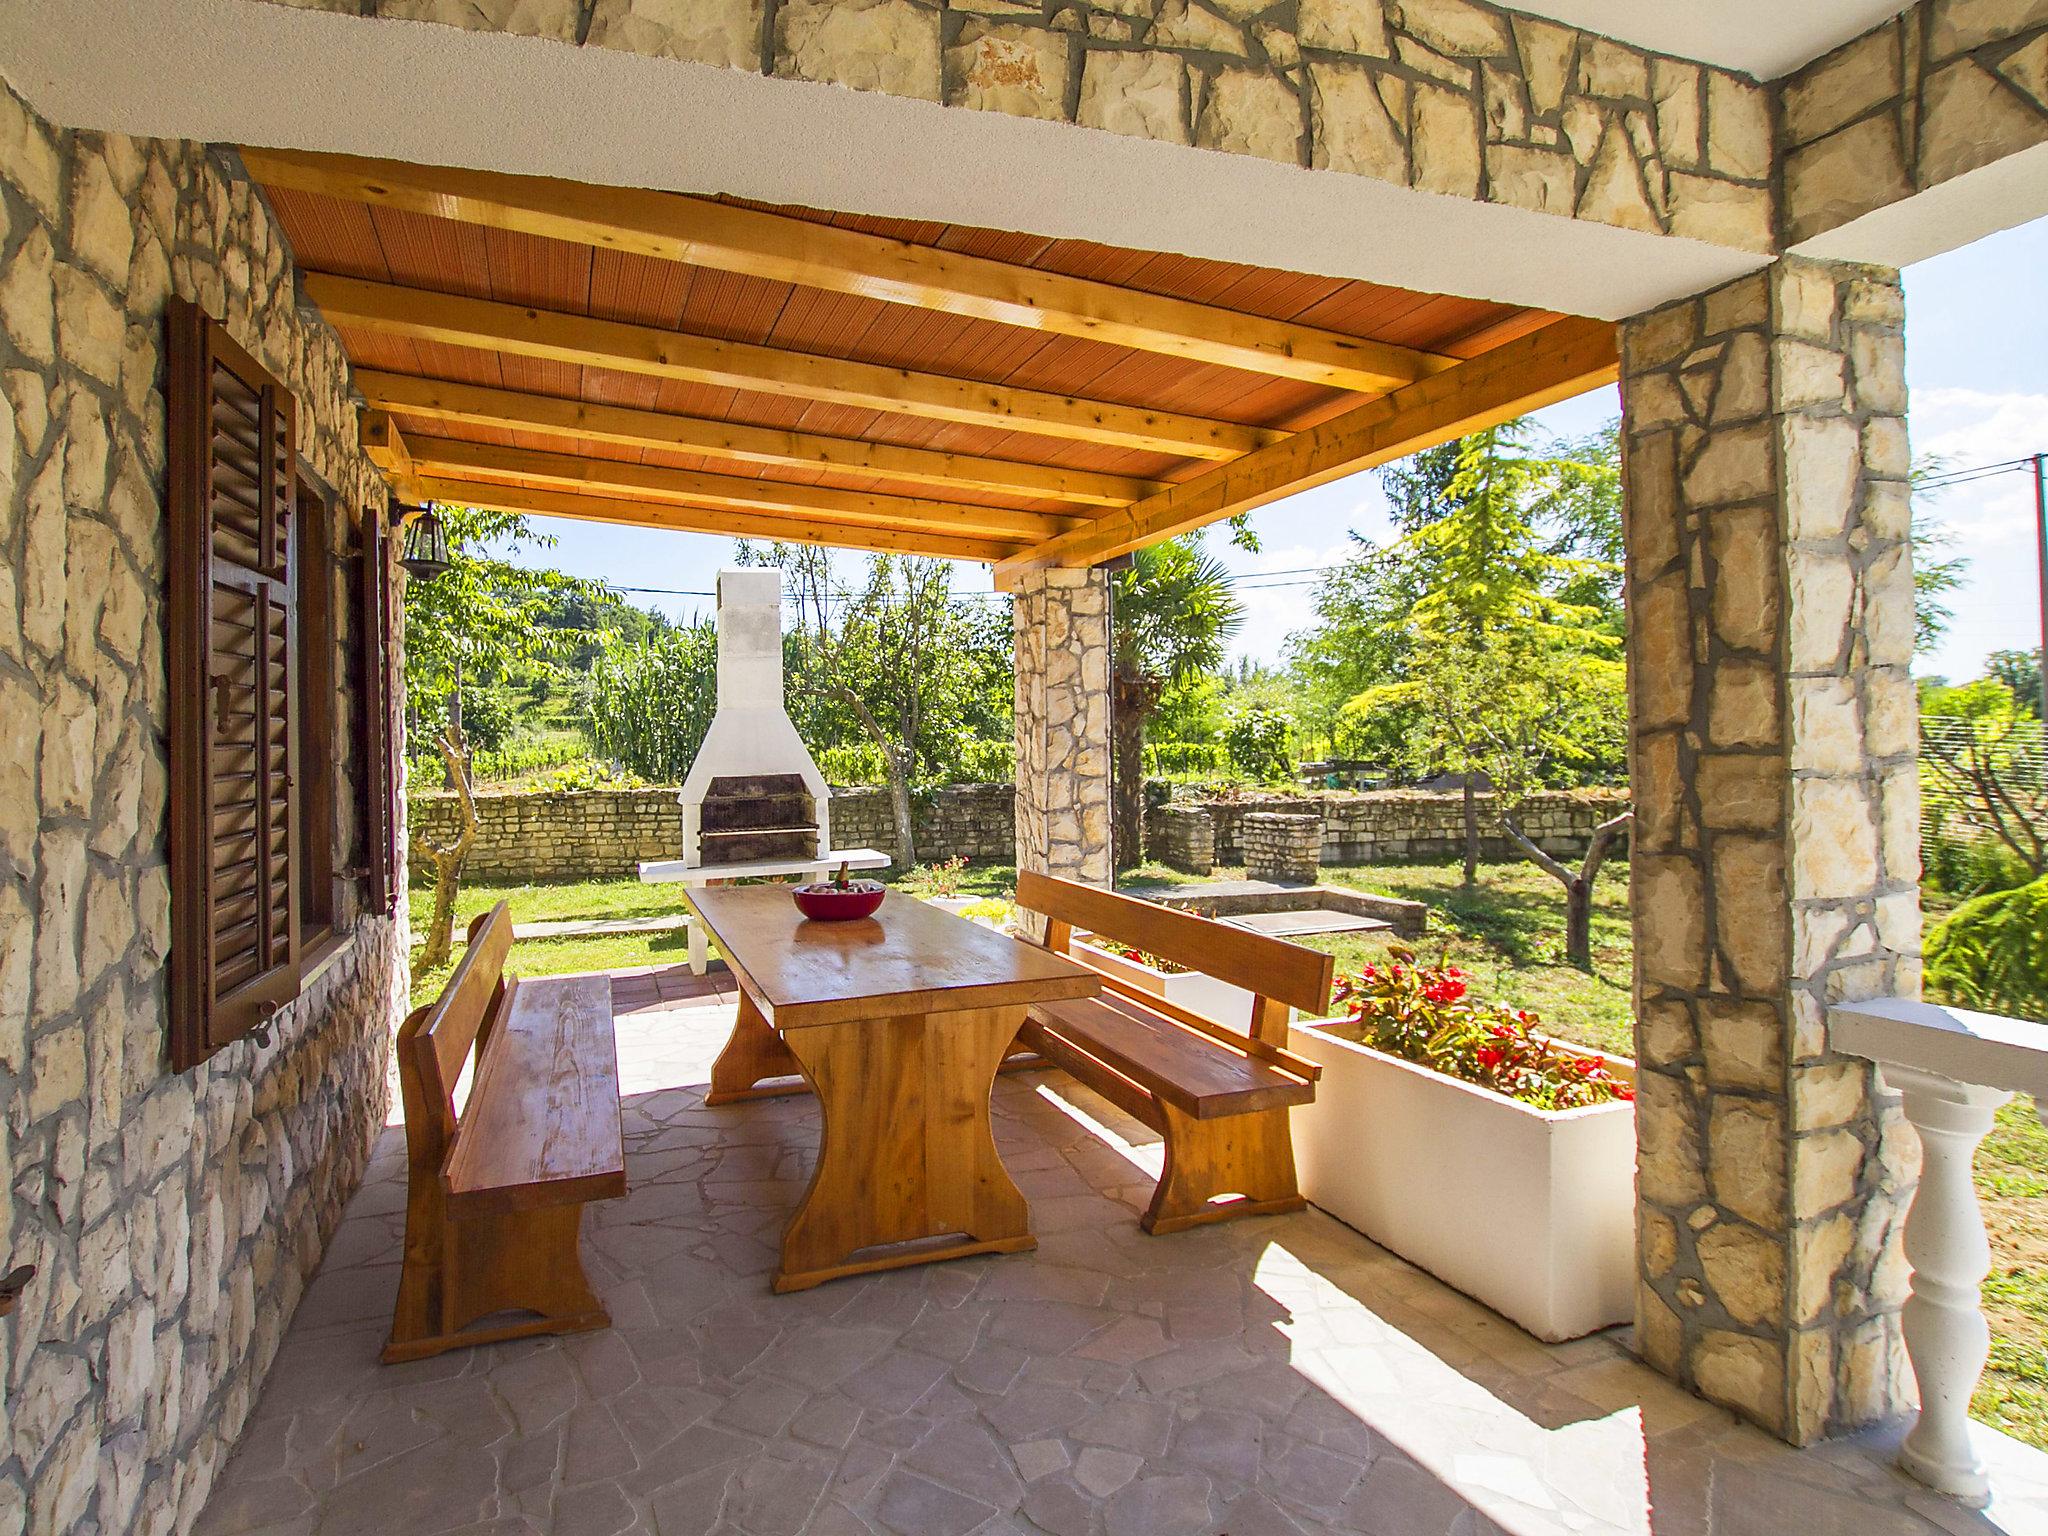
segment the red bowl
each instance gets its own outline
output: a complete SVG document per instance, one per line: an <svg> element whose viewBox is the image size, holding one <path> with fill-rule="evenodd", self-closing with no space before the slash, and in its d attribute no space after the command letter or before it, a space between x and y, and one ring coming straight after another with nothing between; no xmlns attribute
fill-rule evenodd
<svg viewBox="0 0 2048 1536"><path fill-rule="evenodd" d="M849 920L869 917L880 907L884 899L885 887L878 881L858 880L841 887L829 883L798 886L793 889L793 899L805 917L825 921Z"/></svg>

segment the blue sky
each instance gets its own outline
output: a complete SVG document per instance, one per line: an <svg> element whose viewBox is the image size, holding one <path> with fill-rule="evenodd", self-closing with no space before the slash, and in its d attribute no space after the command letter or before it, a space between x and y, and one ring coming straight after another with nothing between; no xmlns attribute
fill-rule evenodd
<svg viewBox="0 0 2048 1536"><path fill-rule="evenodd" d="M2048 270L2048 219L1914 266L1906 274L1912 442L1915 454L1938 453L1959 468L2048 451L2048 299L2040 275ZM1959 679L1978 675L1991 649L2038 647L2039 629L2032 481L2013 473L1950 490L1920 508L1919 515L1950 530L1955 552L1969 559L1967 586L1954 597L1955 622L1940 649L1919 661L1919 671ZM1250 580L1240 589L1247 613L1234 653L1265 661L1278 660L1288 634L1305 623L1311 587L1289 573L1341 559L1353 530L1378 540L1390 529L1378 476L1367 473L1276 503L1253 516L1263 549L1254 556L1211 540L1232 568ZM732 542L723 538L538 518L534 524L560 541L532 559L621 587L708 590L717 569L730 561ZM1559 435L1580 435L1619 413L1617 392L1609 387L1538 413L1536 421ZM709 609L703 598L628 591L630 599L681 618ZM957 566L956 591L989 592L991 583L984 567Z"/></svg>

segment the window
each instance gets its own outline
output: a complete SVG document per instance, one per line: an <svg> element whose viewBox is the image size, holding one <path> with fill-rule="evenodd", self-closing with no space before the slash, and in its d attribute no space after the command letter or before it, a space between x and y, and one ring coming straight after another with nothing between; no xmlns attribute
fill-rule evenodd
<svg viewBox="0 0 2048 1536"><path fill-rule="evenodd" d="M171 305L167 408L170 454L167 672L170 737L169 843L172 919L170 1032L173 1066L182 1071L267 1022L299 989L301 950L298 702L301 684L297 670L295 404L290 394L197 307L179 300Z"/></svg>

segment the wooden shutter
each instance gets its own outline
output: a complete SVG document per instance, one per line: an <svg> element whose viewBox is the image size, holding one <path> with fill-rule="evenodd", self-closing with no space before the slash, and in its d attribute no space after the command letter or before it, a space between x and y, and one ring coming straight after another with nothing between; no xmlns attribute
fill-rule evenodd
<svg viewBox="0 0 2048 1536"><path fill-rule="evenodd" d="M387 509L375 503L364 514L358 590L362 607L358 623L360 668L357 717L361 734L358 757L361 764L361 823L366 830L367 908L375 914L395 913L401 877L396 845L398 780L391 717L392 618Z"/></svg>
<svg viewBox="0 0 2048 1536"><path fill-rule="evenodd" d="M333 602L335 570L331 549L333 499L304 465L299 466L296 489L298 546L294 554L299 663L296 730L299 745L298 812L302 844L299 850L300 920L302 941L309 947L333 930L337 918L335 849L338 809L336 786L338 769L334 723L336 696L334 659L336 642Z"/></svg>
<svg viewBox="0 0 2048 1536"><path fill-rule="evenodd" d="M196 306L176 300L171 306L167 403L169 434L168 668L171 776L169 846L172 894L171 1055L180 1071L268 1021L299 989L299 956L296 693L294 401L289 393Z"/></svg>

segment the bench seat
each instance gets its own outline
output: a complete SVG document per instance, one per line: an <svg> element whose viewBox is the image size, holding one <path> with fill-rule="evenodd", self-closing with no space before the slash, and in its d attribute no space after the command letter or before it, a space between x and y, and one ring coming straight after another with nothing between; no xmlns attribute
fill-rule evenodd
<svg viewBox="0 0 2048 1536"><path fill-rule="evenodd" d="M1199 1033L1129 997L1111 994L1098 998L1046 1004L1034 1008L1026 1041L1057 1062L1080 1050L1199 1121L1313 1102L1313 1083Z"/></svg>
<svg viewBox="0 0 2048 1536"><path fill-rule="evenodd" d="M616 1198L626 1195L619 1084L608 980L601 975L552 978L508 978L505 998L442 1177L450 1215L465 1216Z"/></svg>

